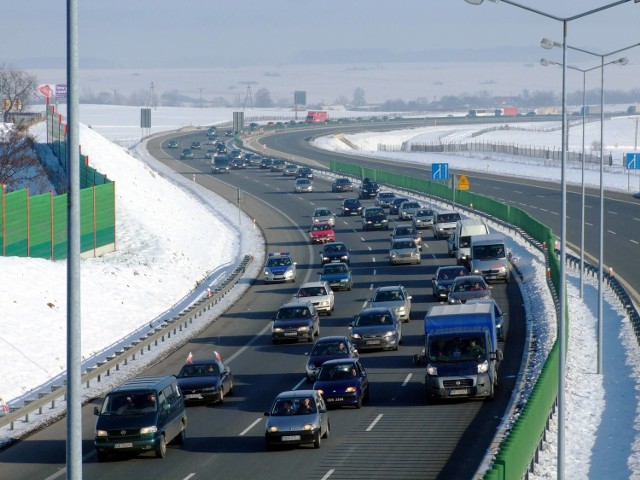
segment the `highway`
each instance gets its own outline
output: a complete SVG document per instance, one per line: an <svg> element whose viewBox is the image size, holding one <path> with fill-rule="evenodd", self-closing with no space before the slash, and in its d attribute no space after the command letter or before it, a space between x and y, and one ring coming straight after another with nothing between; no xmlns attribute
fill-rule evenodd
<svg viewBox="0 0 640 480"><path fill-rule="evenodd" d="M351 247L355 286L351 292L337 292L335 314L321 319L321 335L346 334L348 322L363 306L376 286L402 283L413 296L412 321L403 326L404 343L397 352L362 352L361 359L371 382L371 401L360 410L349 408L330 411L331 433L319 451L309 447L267 452L264 443L264 412L279 391L308 386L304 380L305 354L312 344L271 345L269 320L280 305L292 295L301 282L318 278L320 246L309 245L307 229L314 206L327 206L335 210L346 194L333 194L327 181L316 179L316 193L293 194L293 179L255 168L233 171L228 175L211 176L209 162L200 156L183 162L176 158L178 150L163 150L161 143L165 137L150 141L149 152L176 170L235 203L239 188L246 197L241 206L263 232L270 251L289 251L299 264L297 283L266 285L259 281L232 307L198 337L143 373L148 374L176 374L190 351L196 357L211 355L214 348L227 360L235 376L234 395L225 399L224 405L190 406L186 445L171 447L164 461L147 455L98 463L92 445L95 421L92 411L96 401L83 408L83 479L110 479L119 477L188 479L223 477L227 478L394 479L468 478L475 472L505 412L522 358L525 328L522 301L516 282L494 286L493 294L503 310L509 312L506 327L505 360L501 363L499 385L494 401L458 401L426 406L424 395L424 368L412 365L412 355L420 351L423 341L423 317L432 302L430 279L438 264L453 264L444 241L434 241L427 231L421 266L388 266L389 231L361 232L359 218L337 218L337 238ZM65 421L55 423L0 453L3 477L15 479L51 479L64 477ZM180 135L181 146L203 138L204 132Z"/></svg>

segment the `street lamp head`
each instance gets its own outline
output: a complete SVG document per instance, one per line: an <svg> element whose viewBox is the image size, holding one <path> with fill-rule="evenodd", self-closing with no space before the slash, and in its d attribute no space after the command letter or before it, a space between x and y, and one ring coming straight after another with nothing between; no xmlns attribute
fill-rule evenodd
<svg viewBox="0 0 640 480"><path fill-rule="evenodd" d="M613 63L621 65L626 65L629 63L629 59L627 57L623 57L619 59L613 62ZM636 0L636 2L639 2L640 0Z"/></svg>
<svg viewBox="0 0 640 480"><path fill-rule="evenodd" d="M551 65L556 63L545 58L541 58L540 63L543 66L549 66Z"/></svg>
<svg viewBox="0 0 640 480"><path fill-rule="evenodd" d="M484 1L482 0L464 0L468 3L474 5L479 5Z"/></svg>
<svg viewBox="0 0 640 480"><path fill-rule="evenodd" d="M562 47L562 44L547 38L543 38L541 42L541 47L547 49L551 49L554 47Z"/></svg>

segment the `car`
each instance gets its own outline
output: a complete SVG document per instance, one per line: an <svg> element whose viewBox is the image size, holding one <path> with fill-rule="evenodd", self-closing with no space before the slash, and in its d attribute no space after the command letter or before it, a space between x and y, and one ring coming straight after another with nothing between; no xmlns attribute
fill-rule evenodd
<svg viewBox="0 0 640 480"><path fill-rule="evenodd" d="M215 146L217 142L217 137L209 137L205 140L204 145L208 145Z"/></svg>
<svg viewBox="0 0 640 480"><path fill-rule="evenodd" d="M294 390L279 393L273 402L269 411L263 413L267 418L265 428L265 440L267 449L291 445L312 444L316 448L320 448L322 438L328 438L330 431L330 424L326 405L320 393L315 390Z"/></svg>
<svg viewBox="0 0 640 480"><path fill-rule="evenodd" d="M390 265L407 264L421 264L421 256L420 251L413 239L405 238L402 238L392 241L389 251L389 257Z"/></svg>
<svg viewBox="0 0 640 480"><path fill-rule="evenodd" d="M420 202L410 200L404 202L400 204L398 211L398 216L400 220L411 220L416 211L421 208Z"/></svg>
<svg viewBox="0 0 640 480"><path fill-rule="evenodd" d="M167 148L174 149L179 147L179 142L176 140L170 140L167 144Z"/></svg>
<svg viewBox="0 0 640 480"><path fill-rule="evenodd" d="M378 193L380 189L379 184L373 180L369 178L364 178L361 185L359 189L359 198L362 199L374 198Z"/></svg>
<svg viewBox="0 0 640 480"><path fill-rule="evenodd" d="M230 368L217 358L191 360L184 364L176 377L177 377L178 384L186 402L224 402L225 396L233 393L234 383L234 378Z"/></svg>
<svg viewBox="0 0 640 480"><path fill-rule="evenodd" d="M405 197L396 197L390 202L389 207L389 214L392 215L399 215L399 209L401 204L406 201L409 201L409 199Z"/></svg>
<svg viewBox="0 0 640 480"><path fill-rule="evenodd" d="M293 176L295 177L298 167L296 165L292 164L287 164L284 169L283 172L283 176Z"/></svg>
<svg viewBox="0 0 640 480"><path fill-rule="evenodd" d="M402 324L391 309L387 307L368 307L361 310L349 324L349 337L352 342L359 352L366 349L386 349L397 350L402 341Z"/></svg>
<svg viewBox="0 0 640 480"><path fill-rule="evenodd" d="M262 159L263 158L259 155L254 153L248 152L244 156L249 166L258 167L260 167Z"/></svg>
<svg viewBox="0 0 640 480"><path fill-rule="evenodd" d="M304 353L309 357L305 368L307 381L311 382L316 379L321 366L328 360L341 359L348 359L350 358L357 359L359 355L355 347L346 336L329 336L317 339L310 352Z"/></svg>
<svg viewBox="0 0 640 480"><path fill-rule="evenodd" d="M349 266L345 263L339 262L337 263L328 263L324 265L320 274L320 280L327 282L332 290L346 290L350 291L352 288L352 275Z"/></svg>
<svg viewBox="0 0 640 480"><path fill-rule="evenodd" d="M237 158L232 158L230 162L230 168L235 170L240 169L244 169L245 167L244 161L240 158L235 157Z"/></svg>
<svg viewBox="0 0 640 480"><path fill-rule="evenodd" d="M383 208L379 207L365 207L362 212L362 227L364 231L376 229L380 229L389 230L388 221L386 213Z"/></svg>
<svg viewBox="0 0 640 480"><path fill-rule="evenodd" d="M296 279L296 262L294 262L288 252L278 252L276 253L269 253L264 269L264 281L266 282L289 281L293 283Z"/></svg>
<svg viewBox="0 0 640 480"><path fill-rule="evenodd" d="M390 235L392 244L394 240L401 239L412 239L415 243L419 250L422 250L422 238L420 232L411 224L400 224L395 226Z"/></svg>
<svg viewBox="0 0 640 480"><path fill-rule="evenodd" d="M199 141L193 141L191 144L191 149L193 150L197 149L201 149L202 147L202 143Z"/></svg>
<svg viewBox="0 0 640 480"><path fill-rule="evenodd" d="M358 409L362 407L363 403L369 400L369 381L365 369L357 358L341 359L329 360L324 363L320 369L317 379L313 385L313 389L319 391L325 401L328 408L349 405L353 405Z"/></svg>
<svg viewBox="0 0 640 480"><path fill-rule="evenodd" d="M354 189L353 183L349 178L340 177L335 179L332 183L331 191L335 193L338 192L348 192L346 191L352 192Z"/></svg>
<svg viewBox="0 0 640 480"><path fill-rule="evenodd" d="M212 159L215 155L217 152L217 150L213 149L207 149L205 153L205 159Z"/></svg>
<svg viewBox="0 0 640 480"><path fill-rule="evenodd" d="M334 294L329 285L326 281L317 281L315 282L306 282L301 285L294 297L294 299L298 298L307 300L311 302L319 314L324 313L327 315L331 315L335 307L335 299Z"/></svg>
<svg viewBox="0 0 640 480"><path fill-rule="evenodd" d="M225 155L220 155L218 154L213 157L211 164L211 170L213 174L220 173L224 173L229 174L230 170L230 163L229 158Z"/></svg>
<svg viewBox="0 0 640 480"><path fill-rule="evenodd" d="M335 242L335 232L333 226L327 222L323 222L321 223L316 223L311 226L309 230L310 238L311 243L320 243Z"/></svg>
<svg viewBox="0 0 640 480"><path fill-rule="evenodd" d="M412 223L415 228L419 230L432 227L433 223L434 215L433 209L427 207L423 207L415 211L412 219Z"/></svg>
<svg viewBox="0 0 640 480"><path fill-rule="evenodd" d="M450 288L448 299L448 304L453 304L466 303L467 300L474 299L487 299L492 298L491 287L489 286L481 275L468 275L455 278Z"/></svg>
<svg viewBox="0 0 640 480"><path fill-rule="evenodd" d="M297 193L313 192L313 183L310 179L306 178L299 178L295 180L294 188L294 192Z"/></svg>
<svg viewBox="0 0 640 480"><path fill-rule="evenodd" d="M470 275L469 271L463 266L439 266L432 278L432 294L436 300L441 300L448 301L449 292L455 278L461 276L466 276Z"/></svg>
<svg viewBox="0 0 640 480"><path fill-rule="evenodd" d="M226 130L224 134L227 137L233 137L234 135L233 130Z"/></svg>
<svg viewBox="0 0 640 480"><path fill-rule="evenodd" d="M494 306L494 315L496 322L496 333L498 341L504 341L505 338L504 333L504 319L507 315L507 313L502 311L495 300L496 299L490 298L492 299L473 299L467 300L466 304L482 304L486 303Z"/></svg>
<svg viewBox="0 0 640 480"><path fill-rule="evenodd" d="M329 242L324 245L323 249L320 253L321 259L321 264L324 265L328 263L345 263L350 266L350 252L346 245L342 242Z"/></svg>
<svg viewBox="0 0 640 480"><path fill-rule="evenodd" d="M232 159L238 158L242 158L243 156L242 151L238 149L232 149L229 155Z"/></svg>
<svg viewBox="0 0 640 480"><path fill-rule="evenodd" d="M355 198L347 198L343 200L341 206L339 207L342 216L361 215L363 207L359 199Z"/></svg>
<svg viewBox="0 0 640 480"><path fill-rule="evenodd" d="M184 159L193 158L194 156L194 155L191 149L184 149L181 151L180 158L180 159Z"/></svg>
<svg viewBox="0 0 640 480"><path fill-rule="evenodd" d="M389 208L390 204L395 197L395 193L388 191L380 191L376 196L375 205L384 208Z"/></svg>
<svg viewBox="0 0 640 480"><path fill-rule="evenodd" d="M273 160L272 158L264 157L261 159L260 168L261 169L270 169L273 162Z"/></svg>
<svg viewBox="0 0 640 480"><path fill-rule="evenodd" d="M315 225L315 223L321 223L326 222L330 224L331 226L335 226L335 220L336 220L335 216L329 208L323 207L316 207L313 212L312 217L312 221Z"/></svg>
<svg viewBox="0 0 640 480"><path fill-rule="evenodd" d="M393 286L382 286L378 287L369 301L368 306L373 307L387 307L393 310L397 318L404 322L408 322L410 319L412 304L412 296L408 294L403 285L395 285Z"/></svg>
<svg viewBox="0 0 640 480"><path fill-rule="evenodd" d="M285 160L281 159L273 159L273 160L270 167L270 171L273 172L283 172L286 165L286 164Z"/></svg>
<svg viewBox="0 0 640 480"><path fill-rule="evenodd" d="M296 178L306 178L313 179L313 171L308 167L302 166L297 169L296 174Z"/></svg>
<svg viewBox="0 0 640 480"><path fill-rule="evenodd" d="M308 300L300 298L283 304L277 311L273 319L271 336L273 345L285 341L292 341L305 340L311 343L315 336L319 336L320 328L319 315L312 303Z"/></svg>
<svg viewBox="0 0 640 480"><path fill-rule="evenodd" d="M451 210L434 211L434 218L432 226L434 239L446 239L455 231L457 223L461 218L459 213Z"/></svg>

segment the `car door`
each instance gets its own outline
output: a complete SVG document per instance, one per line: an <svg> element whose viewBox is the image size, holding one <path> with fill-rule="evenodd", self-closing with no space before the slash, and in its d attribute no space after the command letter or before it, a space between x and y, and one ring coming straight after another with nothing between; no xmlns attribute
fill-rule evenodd
<svg viewBox="0 0 640 480"><path fill-rule="evenodd" d="M368 378L365 369L359 361L355 362L357 368L358 376L360 387L360 391L363 398L366 398L367 396L369 385Z"/></svg>

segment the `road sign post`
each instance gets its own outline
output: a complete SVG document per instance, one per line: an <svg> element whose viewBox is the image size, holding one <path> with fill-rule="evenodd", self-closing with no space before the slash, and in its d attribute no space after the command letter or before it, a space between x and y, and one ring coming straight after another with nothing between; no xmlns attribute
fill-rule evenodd
<svg viewBox="0 0 640 480"><path fill-rule="evenodd" d="M630 190L630 176L631 170L636 170L636 171L640 169L640 153L636 152L631 153L626 153L625 158L625 165L628 172L628 190ZM639 191L640 189L640 179L639 181Z"/></svg>

